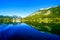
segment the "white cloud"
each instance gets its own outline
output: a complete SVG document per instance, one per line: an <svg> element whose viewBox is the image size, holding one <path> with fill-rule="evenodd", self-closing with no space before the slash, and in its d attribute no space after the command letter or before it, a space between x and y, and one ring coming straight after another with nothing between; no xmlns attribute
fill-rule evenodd
<svg viewBox="0 0 60 40"><path fill-rule="evenodd" d="M44 10L44 8L39 9L42 10Z"/></svg>
<svg viewBox="0 0 60 40"><path fill-rule="evenodd" d="M50 7L46 8L44 9L47 9L52 8Z"/></svg>
<svg viewBox="0 0 60 40"><path fill-rule="evenodd" d="M47 7L49 8L42 8L39 10L45 10L50 8L52 7Z"/></svg>

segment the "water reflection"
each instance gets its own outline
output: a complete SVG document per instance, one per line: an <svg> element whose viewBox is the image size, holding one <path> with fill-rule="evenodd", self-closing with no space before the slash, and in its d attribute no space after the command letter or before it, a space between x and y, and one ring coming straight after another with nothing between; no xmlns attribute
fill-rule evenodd
<svg viewBox="0 0 60 40"><path fill-rule="evenodd" d="M25 22L25 23L38 30L44 32L55 34L60 35L60 24L58 23L59 24L55 23L44 23L32 22ZM20 24L23 22L17 22L11 23L13 22L9 23L11 22L7 23L1 23L0 26L0 31L1 29L1 28L5 27L5 25L11 25L9 26L13 25ZM1 27L2 25L3 27Z"/></svg>
<svg viewBox="0 0 60 40"><path fill-rule="evenodd" d="M12 24L7 24L9 25L5 24L0 25L0 40L59 40L60 38L60 36L52 34L44 33L33 28L31 28L33 27L24 23L20 23L22 24L14 24L16 25Z"/></svg>
<svg viewBox="0 0 60 40"><path fill-rule="evenodd" d="M34 28L40 31L50 33L60 35L60 24L58 23L59 24L53 23L44 23L32 22L24 22L27 23L29 25L30 25Z"/></svg>

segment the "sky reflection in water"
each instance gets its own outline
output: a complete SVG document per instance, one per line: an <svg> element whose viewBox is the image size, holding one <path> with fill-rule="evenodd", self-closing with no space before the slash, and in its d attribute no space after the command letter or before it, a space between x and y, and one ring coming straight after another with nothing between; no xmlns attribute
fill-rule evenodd
<svg viewBox="0 0 60 40"><path fill-rule="evenodd" d="M60 40L60 36L59 36L52 34L44 33L37 30L28 25L24 23L20 23L22 24L15 24L17 25L9 24L10 25L4 24L0 25L0 40Z"/></svg>

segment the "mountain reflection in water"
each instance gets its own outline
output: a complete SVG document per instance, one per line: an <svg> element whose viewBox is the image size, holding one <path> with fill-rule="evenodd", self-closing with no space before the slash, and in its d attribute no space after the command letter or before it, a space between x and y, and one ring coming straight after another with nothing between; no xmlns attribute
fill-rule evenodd
<svg viewBox="0 0 60 40"><path fill-rule="evenodd" d="M35 29L28 25L24 23L20 23L22 24L14 24L16 25L11 24L7 25L8 24L1 24L0 27L0 40L60 40L60 36L53 34L44 33Z"/></svg>

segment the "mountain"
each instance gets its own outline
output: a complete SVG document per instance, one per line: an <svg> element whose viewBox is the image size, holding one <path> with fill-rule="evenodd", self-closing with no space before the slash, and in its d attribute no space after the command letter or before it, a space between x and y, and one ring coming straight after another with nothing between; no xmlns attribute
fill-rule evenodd
<svg viewBox="0 0 60 40"><path fill-rule="evenodd" d="M42 15L46 16L50 16L49 15L53 17L52 15L54 15L54 17L57 16L55 17L60 16L60 6L55 6L57 7L51 7L47 9L47 8L40 10L39 10L36 12L31 14L30 16L38 15L38 16Z"/></svg>
<svg viewBox="0 0 60 40"><path fill-rule="evenodd" d="M22 19L27 20L29 20L34 21L32 20L39 21L42 20L40 21L45 20L43 21L48 20L52 21L51 20L53 21L54 19L56 22L57 19L60 20L60 6L54 6L56 7L51 7L40 10L38 10L38 11L31 14L24 18Z"/></svg>

